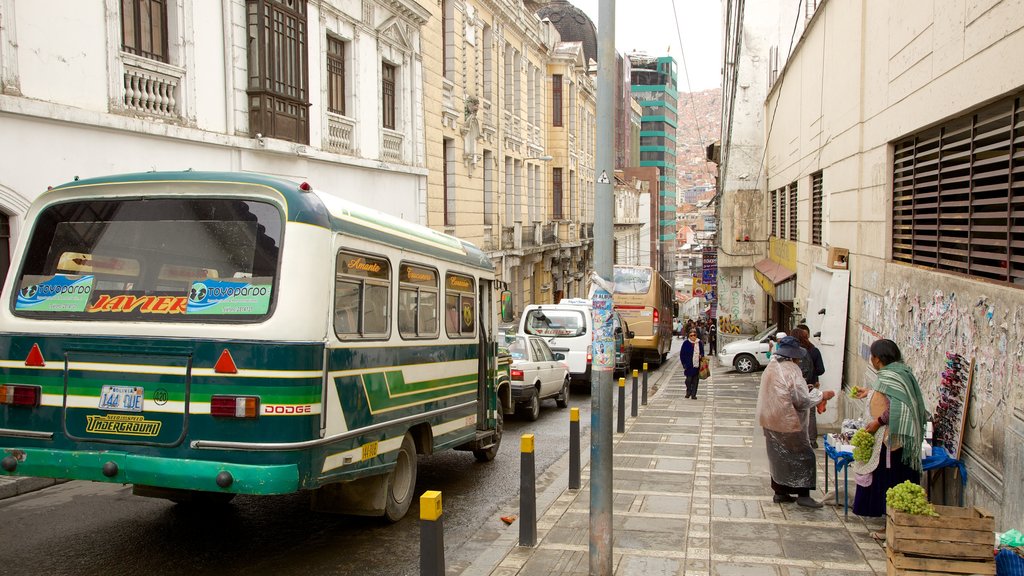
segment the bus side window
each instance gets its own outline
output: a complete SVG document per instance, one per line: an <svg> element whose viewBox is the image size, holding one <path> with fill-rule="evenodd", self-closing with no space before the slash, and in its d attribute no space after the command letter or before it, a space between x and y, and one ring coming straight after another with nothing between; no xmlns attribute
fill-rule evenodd
<svg viewBox="0 0 1024 576"><path fill-rule="evenodd" d="M339 252L337 259L335 298L335 331L339 337L351 337L356 336L386 338L390 331L391 316L390 312L391 270L389 262L383 257L370 257L355 253Z"/></svg>

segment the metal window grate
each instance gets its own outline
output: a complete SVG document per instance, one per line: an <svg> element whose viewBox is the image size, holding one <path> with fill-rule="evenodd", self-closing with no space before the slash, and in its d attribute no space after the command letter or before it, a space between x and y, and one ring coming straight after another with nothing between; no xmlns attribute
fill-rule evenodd
<svg viewBox="0 0 1024 576"><path fill-rule="evenodd" d="M823 173L820 171L811 175L811 243L818 246L822 245L822 227L823 205Z"/></svg>
<svg viewBox="0 0 1024 576"><path fill-rule="evenodd" d="M1024 92L937 127L924 131L895 143L893 175L893 260L1024 286L1024 110Z"/></svg>
<svg viewBox="0 0 1024 576"><path fill-rule="evenodd" d="M778 226L778 195L776 190L770 191L771 203L771 236L777 236Z"/></svg>
<svg viewBox="0 0 1024 576"><path fill-rule="evenodd" d="M798 205L798 194L797 183L793 182L788 186L789 194L789 239L793 241L797 241L798 237L797 221Z"/></svg>
<svg viewBox="0 0 1024 576"><path fill-rule="evenodd" d="M345 88L345 43L341 40L328 35L327 40L327 54L328 94L328 111L343 115L346 115Z"/></svg>

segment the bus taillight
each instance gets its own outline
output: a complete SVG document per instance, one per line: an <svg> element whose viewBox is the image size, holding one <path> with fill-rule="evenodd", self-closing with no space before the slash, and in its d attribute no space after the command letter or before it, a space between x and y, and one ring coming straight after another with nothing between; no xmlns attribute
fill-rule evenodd
<svg viewBox="0 0 1024 576"><path fill-rule="evenodd" d="M658 325L659 321L659 312L657 308L654 308L653 313L653 323L654 325Z"/></svg>
<svg viewBox="0 0 1024 576"><path fill-rule="evenodd" d="M511 369L510 373L511 379L516 381L520 381L524 380L524 374L523 370L519 369Z"/></svg>
<svg viewBox="0 0 1024 576"><path fill-rule="evenodd" d="M6 405L34 407L39 405L41 394L41 388L37 386L13 385L0 385L0 404Z"/></svg>
<svg viewBox="0 0 1024 576"><path fill-rule="evenodd" d="M251 396L211 396L210 411L211 415L215 417L240 418L255 418L258 416L259 402L259 398Z"/></svg>

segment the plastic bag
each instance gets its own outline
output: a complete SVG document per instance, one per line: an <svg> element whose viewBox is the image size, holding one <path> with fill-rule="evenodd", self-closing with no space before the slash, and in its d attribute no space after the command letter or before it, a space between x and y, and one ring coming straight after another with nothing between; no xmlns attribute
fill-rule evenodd
<svg viewBox="0 0 1024 576"><path fill-rule="evenodd" d="M700 359L699 370L699 379L703 380L710 377L710 370L708 361L707 357L703 357Z"/></svg>
<svg viewBox="0 0 1024 576"><path fill-rule="evenodd" d="M1015 529L1012 529L999 536L1000 545L1015 547L1024 546L1024 534Z"/></svg>

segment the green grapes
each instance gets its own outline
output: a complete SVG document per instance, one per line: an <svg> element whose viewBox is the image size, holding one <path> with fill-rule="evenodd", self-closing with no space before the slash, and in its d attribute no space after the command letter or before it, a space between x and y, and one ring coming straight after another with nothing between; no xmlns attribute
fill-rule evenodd
<svg viewBox="0 0 1024 576"><path fill-rule="evenodd" d="M898 485L888 489L886 493L886 501L887 505L895 510L916 515L938 516L931 504L928 501L925 491L920 485L913 483L908 480Z"/></svg>
<svg viewBox="0 0 1024 576"><path fill-rule="evenodd" d="M859 429L852 438L851 443L855 448L853 452L854 459L859 462L867 462L871 457L873 452L875 439L871 433L864 429Z"/></svg>
<svg viewBox="0 0 1024 576"><path fill-rule="evenodd" d="M849 397L854 399L858 396L860 389L859 387L855 385L850 389L849 393Z"/></svg>

